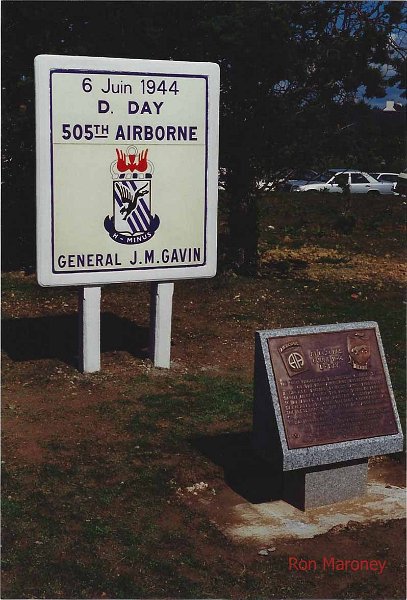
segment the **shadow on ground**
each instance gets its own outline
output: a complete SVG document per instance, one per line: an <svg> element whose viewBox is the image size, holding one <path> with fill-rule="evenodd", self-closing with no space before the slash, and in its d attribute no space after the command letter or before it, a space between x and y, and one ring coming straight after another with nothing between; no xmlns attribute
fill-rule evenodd
<svg viewBox="0 0 407 600"><path fill-rule="evenodd" d="M79 320L77 314L33 318L5 319L2 325L2 348L13 361L21 361L43 359L59 359L70 365L77 366L78 356L79 332ZM148 354L148 328L139 326L127 319L119 317L111 313L102 313L101 318L101 352L126 351L138 358L145 358Z"/></svg>
<svg viewBox="0 0 407 600"><path fill-rule="evenodd" d="M270 465L256 454L252 446L252 432L242 432L199 437L191 440L191 445L214 463L224 469L224 475L225 483L235 492L251 503L256 504L281 499L282 478L280 474L273 472Z"/></svg>

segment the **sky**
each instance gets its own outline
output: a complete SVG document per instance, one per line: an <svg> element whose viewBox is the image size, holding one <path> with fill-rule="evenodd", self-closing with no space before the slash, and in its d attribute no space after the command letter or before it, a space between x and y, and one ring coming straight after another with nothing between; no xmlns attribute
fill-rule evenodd
<svg viewBox="0 0 407 600"><path fill-rule="evenodd" d="M367 103L371 106L378 108L384 108L387 101L392 100L403 105L406 105L406 98L401 97L402 90L396 87L389 87L386 91L386 96L383 98L375 98L367 99Z"/></svg>

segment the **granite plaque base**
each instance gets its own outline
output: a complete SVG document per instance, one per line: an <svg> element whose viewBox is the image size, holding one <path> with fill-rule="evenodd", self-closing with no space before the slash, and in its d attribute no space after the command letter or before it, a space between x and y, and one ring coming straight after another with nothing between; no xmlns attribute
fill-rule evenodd
<svg viewBox="0 0 407 600"><path fill-rule="evenodd" d="M253 438L254 447L258 454L283 475L284 499L303 510L352 498L364 494L366 486L367 460L371 456L403 451L403 436L378 327L376 322L365 322L262 331L256 332L255 355Z"/></svg>
<svg viewBox="0 0 407 600"><path fill-rule="evenodd" d="M283 490L282 499L301 510L306 510L351 499L366 494L367 485L368 459L364 459L357 461L352 461L319 467L283 472Z"/></svg>

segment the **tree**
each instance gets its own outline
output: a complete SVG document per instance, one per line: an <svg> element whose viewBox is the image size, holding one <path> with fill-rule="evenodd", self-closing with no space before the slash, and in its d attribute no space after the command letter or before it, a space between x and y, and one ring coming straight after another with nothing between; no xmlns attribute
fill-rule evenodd
<svg viewBox="0 0 407 600"><path fill-rule="evenodd" d="M351 2L297 3L276 2L272 3L252 3L248 12L246 3L226 3L219 12L216 21L219 33L218 60L223 67L222 162L229 176L231 248L234 266L243 273L255 273L257 269L258 218L256 180L288 167L298 167L321 164L339 142L343 142L355 112L355 98L363 85L366 97L383 97L385 93L385 76L382 65L394 65L393 85L400 80L397 69L403 53L394 36L402 21L402 7L383 2L367 3ZM343 158L352 153L356 161L362 157L356 145L360 138L360 129L352 130L352 150L343 152Z"/></svg>
<svg viewBox="0 0 407 600"><path fill-rule="evenodd" d="M326 163L329 158L360 161L366 148L365 136L367 129L379 139L374 127L352 126L356 119L367 123L371 108L354 104L362 88L368 98L384 96L386 80L393 85L401 85L403 77L403 3L393 2L8 2L3 4L3 129L4 179L3 204L5 231L2 242L14 253L3 253L10 266L34 264L34 113L33 58L40 53L91 55L218 62L221 68L220 165L226 169L230 236L230 260L233 268L243 273L255 273L257 269L258 213L257 207L259 194L255 184L259 179L290 167L333 166ZM382 152L396 152L382 144Z"/></svg>

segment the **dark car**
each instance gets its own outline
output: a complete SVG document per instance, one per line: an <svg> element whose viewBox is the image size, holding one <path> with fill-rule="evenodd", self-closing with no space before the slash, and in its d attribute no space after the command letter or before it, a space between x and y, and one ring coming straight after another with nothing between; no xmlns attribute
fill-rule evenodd
<svg viewBox="0 0 407 600"><path fill-rule="evenodd" d="M285 191L287 192L292 191L292 187L304 184L315 179L318 174L315 170L305 169L304 170L292 171L288 175L284 180L280 181L279 188L281 191Z"/></svg>
<svg viewBox="0 0 407 600"><path fill-rule="evenodd" d="M407 197L407 169L398 175L397 181L394 185L394 192L395 194L403 197Z"/></svg>

